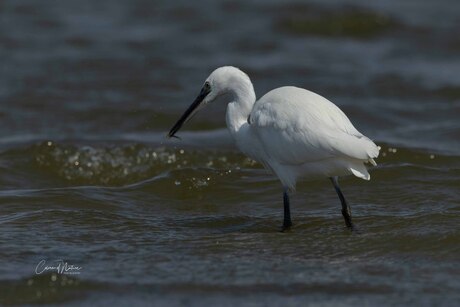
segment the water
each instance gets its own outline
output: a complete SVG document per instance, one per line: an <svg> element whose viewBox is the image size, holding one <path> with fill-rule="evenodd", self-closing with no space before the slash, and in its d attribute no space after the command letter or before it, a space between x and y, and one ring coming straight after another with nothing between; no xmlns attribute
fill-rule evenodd
<svg viewBox="0 0 460 307"><path fill-rule="evenodd" d="M10 1L1 4L0 168L0 304L111 305L273 305L324 306L377 305L458 306L460 302L460 212L459 208L460 150L460 41L458 35L460 7L457 1L388 1L371 4L366 1L314 1L303 5L292 1L204 1L200 3L160 1ZM338 200L328 180L300 184L292 200L293 231L279 234L282 218L281 185L258 165L236 151L224 128L224 106L214 106L195 117L180 134L182 141L165 141L165 134L196 95L203 81L214 68L228 64L239 66L250 75L259 97L270 89L287 84L304 87L328 97L343 109L359 129L383 147L370 183L352 177L342 179L343 190L351 204L358 233L350 234L344 227ZM80 268L79 274L67 275L51 270L36 275L35 269L42 259L52 266L58 258Z"/></svg>

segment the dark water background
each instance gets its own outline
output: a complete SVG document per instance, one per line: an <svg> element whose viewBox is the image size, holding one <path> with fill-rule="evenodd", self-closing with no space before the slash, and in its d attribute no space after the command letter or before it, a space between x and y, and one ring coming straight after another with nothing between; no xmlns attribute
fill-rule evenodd
<svg viewBox="0 0 460 307"><path fill-rule="evenodd" d="M62 305L221 305L374 306L379 305L460 306L460 2L453 0L431 1L235 1L193 1L101 0L59 1L3 0L0 5L0 305L40 303ZM281 186L274 178L235 150L224 129L224 106L217 106L202 112L187 127L180 142L164 141L165 133L194 98L206 76L216 67L229 64L240 67L251 76L258 98L270 89L284 85L298 85L322 94L340 106L362 132L375 140L383 148L370 182L345 177L341 182L352 207L359 234L350 234L344 227L337 198L328 180L300 184L292 200L294 228L290 233L278 233L282 218ZM43 259L52 264L57 258L82 268L79 275L35 274L36 265Z"/></svg>

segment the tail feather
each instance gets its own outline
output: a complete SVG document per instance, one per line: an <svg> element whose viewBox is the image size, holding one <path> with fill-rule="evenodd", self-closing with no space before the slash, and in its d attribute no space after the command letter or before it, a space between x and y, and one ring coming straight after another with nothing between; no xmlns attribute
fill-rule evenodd
<svg viewBox="0 0 460 307"><path fill-rule="evenodd" d="M348 167L352 174L359 178L366 180L370 180L370 175L367 170L365 166L362 162L356 162L358 163L354 163L352 166Z"/></svg>
<svg viewBox="0 0 460 307"><path fill-rule="evenodd" d="M373 141L366 137L363 137L363 141L365 142L366 146L366 152L368 156L371 159L369 160L373 165L375 162L376 161L372 162L373 157L374 158L378 158L380 149Z"/></svg>

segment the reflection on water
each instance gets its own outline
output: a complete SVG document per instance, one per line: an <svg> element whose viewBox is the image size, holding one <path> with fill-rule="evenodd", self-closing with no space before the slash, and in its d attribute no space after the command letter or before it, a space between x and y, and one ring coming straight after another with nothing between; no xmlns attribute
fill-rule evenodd
<svg viewBox="0 0 460 307"><path fill-rule="evenodd" d="M457 305L460 286L458 281L460 145L460 91L460 42L458 34L460 7L455 0L428 2L308 1L203 1L194 4L184 1L7 1L2 2L2 23L7 30L0 33L1 66L0 155L0 304L96 304L137 305L155 301L158 305L282 305ZM236 151L224 129L224 106L215 106L197 115L180 135L182 140L165 140L166 132L193 99L206 76L219 65L237 65L251 76L258 98L272 88L288 84L304 87L326 96L340 106L360 130L383 147L369 183L352 177L342 179L343 189L350 202L359 231L351 236L343 227L340 208L332 187L325 181L300 183L292 205L294 228L291 233L278 233L282 215L280 184L259 165ZM80 275L34 274L34 267L42 260L62 259L83 267Z"/></svg>

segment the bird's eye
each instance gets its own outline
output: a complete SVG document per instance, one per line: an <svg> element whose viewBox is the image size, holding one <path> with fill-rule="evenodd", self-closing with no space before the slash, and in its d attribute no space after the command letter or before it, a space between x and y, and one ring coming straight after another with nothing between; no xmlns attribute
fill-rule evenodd
<svg viewBox="0 0 460 307"><path fill-rule="evenodd" d="M204 88L207 90L211 89L210 88L210 84L207 80L204 84Z"/></svg>

